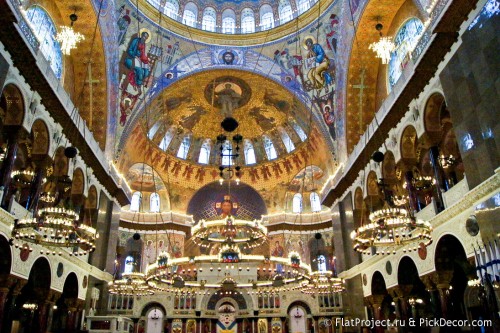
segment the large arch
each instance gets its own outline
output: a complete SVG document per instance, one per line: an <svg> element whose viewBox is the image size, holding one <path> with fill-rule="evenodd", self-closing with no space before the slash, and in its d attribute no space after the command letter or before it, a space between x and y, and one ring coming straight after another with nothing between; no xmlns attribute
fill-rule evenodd
<svg viewBox="0 0 500 333"><path fill-rule="evenodd" d="M11 271L12 265L12 252L11 247L9 243L9 240L1 234L0 235L0 281L5 280L3 279L7 278Z"/></svg>
<svg viewBox="0 0 500 333"><path fill-rule="evenodd" d="M434 258L435 269L438 277L437 284L439 289L447 288L445 297L441 299L441 311L444 318L451 319L458 319L466 317L464 301L465 292L469 278L476 278L476 272L474 267L468 262L464 246L458 238L450 234L445 234L437 242L435 249Z"/></svg>
<svg viewBox="0 0 500 333"><path fill-rule="evenodd" d="M13 83L8 83L3 89L2 94L0 98L0 106L2 126L19 126L23 123L25 115L25 106L24 97L20 89Z"/></svg>
<svg viewBox="0 0 500 333"><path fill-rule="evenodd" d="M144 306L141 311L141 316L146 316L150 311L151 310L157 308L161 310L165 316L167 315L167 311L166 309L161 303L153 301L146 304Z"/></svg>

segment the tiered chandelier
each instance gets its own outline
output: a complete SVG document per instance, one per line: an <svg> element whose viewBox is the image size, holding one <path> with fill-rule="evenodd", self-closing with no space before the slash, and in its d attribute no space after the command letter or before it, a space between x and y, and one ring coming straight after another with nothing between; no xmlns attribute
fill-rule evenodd
<svg viewBox="0 0 500 333"><path fill-rule="evenodd" d="M312 273L309 277L307 282L303 283L300 289L303 293L308 294L328 294L337 293L341 292L345 290L344 283L343 279L334 276L332 272L330 271L321 272L317 271Z"/></svg>
<svg viewBox="0 0 500 333"><path fill-rule="evenodd" d="M262 292L268 288L278 288L290 290L300 288L300 281L305 281L310 273L310 267L306 264L301 262L298 254L292 252L288 258L248 254L244 253L267 242L266 229L257 221L250 221L236 220L230 215L226 219L208 222L202 221L192 229L194 243L206 250L219 249L216 254L203 255L191 257L171 258L167 252L160 253L155 264L147 266L146 279L152 288L160 291L175 292L205 292L209 290L221 290L232 291L238 289L245 289L249 292ZM200 277L204 273L216 271L224 277L216 282L208 282ZM249 279L246 283L238 282L233 276L242 274L256 275L256 279Z"/></svg>
<svg viewBox="0 0 500 333"><path fill-rule="evenodd" d="M108 284L108 289L111 294L115 294L127 296L145 296L154 294L149 285L146 281L144 273L132 272L130 273L123 273L121 279L110 281Z"/></svg>
<svg viewBox="0 0 500 333"><path fill-rule="evenodd" d="M62 251L50 248L66 248L70 249L70 255L85 255L95 250L95 240L99 237L96 229L90 226L78 223L79 216L74 210L61 207L46 207L38 210L36 217L22 219L15 222L12 232L12 240L15 247L25 247L19 243L26 242L43 246L48 248L39 250L43 253L57 255L62 255ZM28 248L31 252L33 250L30 245ZM73 250L76 248L80 248L80 250Z"/></svg>
<svg viewBox="0 0 500 333"><path fill-rule="evenodd" d="M432 229L430 223L424 221L418 220L410 215L406 209L385 206L384 208L374 212L369 215L370 223L359 228L351 233L351 237L354 242L354 250L367 254L372 253L370 248L376 247L376 254L394 254L397 247L404 246L409 246L408 251L417 250L420 245L428 246L432 241L431 233Z"/></svg>
<svg viewBox="0 0 500 333"><path fill-rule="evenodd" d="M353 249L364 254L375 254L379 255L390 254L395 254L397 249L403 248L403 251L416 251L422 247L426 247L432 243L432 227L430 223L426 221L418 220L412 212L407 194L402 193L402 189L407 189L405 185L401 187L397 186L391 191L386 190L387 185L382 178L378 184L382 191L385 199L384 207L369 214L369 223L358 228L351 233L351 237L353 241ZM432 181L422 177L416 183L414 178L413 186L420 189L432 185Z"/></svg>

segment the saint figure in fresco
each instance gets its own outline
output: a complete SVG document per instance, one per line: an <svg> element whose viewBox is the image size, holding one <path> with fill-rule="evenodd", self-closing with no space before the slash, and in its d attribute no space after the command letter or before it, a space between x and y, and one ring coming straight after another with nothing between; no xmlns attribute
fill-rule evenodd
<svg viewBox="0 0 500 333"><path fill-rule="evenodd" d="M127 50L126 56L124 64L127 68L131 70L127 77L130 84L137 90L144 82L150 75L150 62L148 57L146 53L146 44L149 40L150 37L148 31L142 31L139 37L134 38L131 42Z"/></svg>
<svg viewBox="0 0 500 333"><path fill-rule="evenodd" d="M174 245L172 245L172 255L176 258L180 258L182 255L181 247L180 246L179 241L175 241Z"/></svg>
<svg viewBox="0 0 500 333"><path fill-rule="evenodd" d="M284 255L284 250L283 246L281 246L279 241L276 241L275 244L275 246L272 253L272 256L279 257L283 257Z"/></svg>
<svg viewBox="0 0 500 333"><path fill-rule="evenodd" d="M241 95L236 92L232 87L231 83L226 83L223 89L215 93L218 103L221 107L222 114L227 117L232 115L232 111L237 108L241 99Z"/></svg>
<svg viewBox="0 0 500 333"><path fill-rule="evenodd" d="M311 83L314 89L320 89L327 85L329 85L332 83L332 79L330 75L327 71L329 67L330 62L324 50L321 45L313 41L311 36L304 41L308 51L307 58L310 62L314 61L314 64L310 63L311 68L309 70L307 76Z"/></svg>

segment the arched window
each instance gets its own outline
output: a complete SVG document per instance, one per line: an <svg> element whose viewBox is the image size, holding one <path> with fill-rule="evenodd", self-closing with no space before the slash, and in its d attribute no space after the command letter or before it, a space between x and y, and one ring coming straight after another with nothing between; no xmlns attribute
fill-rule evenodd
<svg viewBox="0 0 500 333"><path fill-rule="evenodd" d="M236 17L234 11L230 9L226 9L222 14L222 32L228 34L233 34L235 33L236 21Z"/></svg>
<svg viewBox="0 0 500 333"><path fill-rule="evenodd" d="M274 145L270 138L264 135L263 140L264 147L268 160L272 160L277 158L277 153L275 149Z"/></svg>
<svg viewBox="0 0 500 333"><path fill-rule="evenodd" d="M215 32L216 24L216 10L210 7L206 7L203 13L202 24L202 29L208 31Z"/></svg>
<svg viewBox="0 0 500 333"><path fill-rule="evenodd" d="M148 139L152 140L157 132L160 126L160 122L156 122L150 129L148 132Z"/></svg>
<svg viewBox="0 0 500 333"><path fill-rule="evenodd" d="M311 211L313 212L317 212L321 211L321 204L319 195L316 192L312 192L310 195Z"/></svg>
<svg viewBox="0 0 500 333"><path fill-rule="evenodd" d="M167 0L165 4L164 10L164 14L171 18L176 19L177 19L179 11L179 4L178 0Z"/></svg>
<svg viewBox="0 0 500 333"><path fill-rule="evenodd" d="M63 67L63 57L61 47L55 38L57 31L55 24L47 12L40 6L35 5L28 8L26 12L26 17L33 32L40 44L40 50L49 63L52 70L57 78L60 79L62 75Z"/></svg>
<svg viewBox="0 0 500 333"><path fill-rule="evenodd" d="M295 148L294 144L289 135L283 128L279 128L279 131L281 138L288 153L292 152Z"/></svg>
<svg viewBox="0 0 500 333"><path fill-rule="evenodd" d="M172 140L174 135L175 129L171 128L170 128L164 136L160 142L159 147L161 150L166 151L168 148Z"/></svg>
<svg viewBox="0 0 500 333"><path fill-rule="evenodd" d="M298 0L298 8L299 14L301 14L307 11L310 7L310 0Z"/></svg>
<svg viewBox="0 0 500 333"><path fill-rule="evenodd" d="M270 29L274 27L274 17L273 13L272 8L271 6L266 4L267 5L263 5L260 9L260 22L261 30L266 30Z"/></svg>
<svg viewBox="0 0 500 333"><path fill-rule="evenodd" d="M140 192L137 192L133 193L130 206L130 211L139 211L141 203L142 196Z"/></svg>
<svg viewBox="0 0 500 333"><path fill-rule="evenodd" d="M150 197L150 212L156 213L160 211L160 197L158 193L152 193Z"/></svg>
<svg viewBox="0 0 500 333"><path fill-rule="evenodd" d="M326 272L327 269L326 264L326 257L323 255L319 255L317 256L318 272Z"/></svg>
<svg viewBox="0 0 500 333"><path fill-rule="evenodd" d="M401 76L403 70L410 59L411 53L414 49L424 30L424 27L421 21L417 18L411 18L404 23L395 35L394 42L396 47L391 56L388 66L388 75L389 87L392 88Z"/></svg>
<svg viewBox="0 0 500 333"><path fill-rule="evenodd" d="M303 129L297 123L293 122L292 121L292 126L295 131L301 140L301 141L305 141L307 138L307 136Z"/></svg>
<svg viewBox="0 0 500 333"><path fill-rule="evenodd" d="M302 211L302 196L300 193L296 193L293 198L292 203L292 212L295 213L301 213Z"/></svg>
<svg viewBox="0 0 500 333"><path fill-rule="evenodd" d="M280 0L278 7L278 10L281 24L285 23L293 19L292 8L290 2L287 0Z"/></svg>
<svg viewBox="0 0 500 333"><path fill-rule="evenodd" d="M211 149L210 140L205 140L200 149L200 152L198 162L202 164L208 164L209 162L210 153Z"/></svg>
<svg viewBox="0 0 500 333"><path fill-rule="evenodd" d="M232 154L232 146L229 140L226 140L223 145L222 151L221 164L221 165L226 166L230 166L232 161L232 157L230 156L228 156Z"/></svg>
<svg viewBox="0 0 500 333"><path fill-rule="evenodd" d="M254 164L256 163L256 159L255 152L253 145L250 140L245 140L244 149L245 162L247 166L248 165Z"/></svg>
<svg viewBox="0 0 500 333"><path fill-rule="evenodd" d="M183 16L183 23L187 25L192 27L196 27L197 16L198 10L197 5L192 2L190 2L185 5Z"/></svg>
<svg viewBox="0 0 500 333"><path fill-rule="evenodd" d="M127 256L125 260L124 270L123 273L126 274L132 273L134 270L134 258L131 256Z"/></svg>
<svg viewBox="0 0 500 333"><path fill-rule="evenodd" d="M251 33L255 32L255 19L253 10L249 8L244 8L241 14L241 33Z"/></svg>
<svg viewBox="0 0 500 333"><path fill-rule="evenodd" d="M185 136L180 145L177 153L177 157L182 159L186 159L187 157L191 142L191 140L190 136Z"/></svg>

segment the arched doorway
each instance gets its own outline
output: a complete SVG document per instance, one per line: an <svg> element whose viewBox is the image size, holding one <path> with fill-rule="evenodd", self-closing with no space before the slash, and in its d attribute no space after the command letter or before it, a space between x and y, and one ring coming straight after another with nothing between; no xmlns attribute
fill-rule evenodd
<svg viewBox="0 0 500 333"><path fill-rule="evenodd" d="M464 293L467 286L468 274L475 276L475 269L468 263L465 251L460 241L455 237L451 235L444 235L438 242L436 246L435 258L436 280L436 284L439 292L441 309L441 313L444 318L451 319L462 319L466 317L464 301Z"/></svg>
<svg viewBox="0 0 500 333"><path fill-rule="evenodd" d="M400 295L404 297L399 298L397 306L401 307L397 310L401 311L403 319L412 318L416 319L417 321L421 318L429 318L433 316L435 305L431 297L420 277L415 262L410 257L406 256L401 259L398 268L398 286L400 290Z"/></svg>
<svg viewBox="0 0 500 333"><path fill-rule="evenodd" d="M141 318L145 319L143 325L145 329L145 333L158 333L167 332L167 316L166 318L167 313L165 307L161 304L157 302L152 302L145 305L141 312Z"/></svg>
<svg viewBox="0 0 500 333"><path fill-rule="evenodd" d="M371 306L371 317L377 320L383 320L388 319L392 320L395 319L395 310L393 305L392 307L392 300L387 290L385 280L382 274L378 271L375 271L372 277L371 286L371 295L368 299L368 302ZM375 332L383 332L383 327L375 327Z"/></svg>
<svg viewBox="0 0 500 333"><path fill-rule="evenodd" d="M57 332L73 332L75 328L76 320L75 321L76 311L76 305L78 298L78 280L75 273L71 272L66 278L64 285L62 294L56 302L52 325L52 331ZM59 265L57 269L59 270L61 266Z"/></svg>
<svg viewBox="0 0 500 333"><path fill-rule="evenodd" d="M306 332L310 330L313 324L312 318L309 318L311 312L310 308L306 303L298 301L299 302L294 302L289 306L287 311L288 317L288 322L289 326L288 328L288 332L293 333L301 333ZM261 333L260 328L259 326L259 333Z"/></svg>
<svg viewBox="0 0 500 333"><path fill-rule="evenodd" d="M13 316L12 327L17 326L25 332L44 332L47 324L48 306L45 302L48 298L50 290L51 278L51 271L48 259L41 257L34 262L29 275L28 281L21 291L16 301Z"/></svg>
<svg viewBox="0 0 500 333"><path fill-rule="evenodd" d="M153 307L148 311L147 316L146 329L146 333L162 333L163 329L163 321L164 315L163 311L159 308L157 307Z"/></svg>

